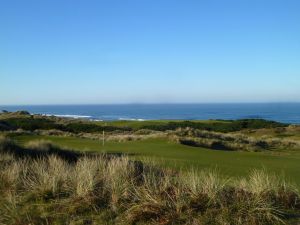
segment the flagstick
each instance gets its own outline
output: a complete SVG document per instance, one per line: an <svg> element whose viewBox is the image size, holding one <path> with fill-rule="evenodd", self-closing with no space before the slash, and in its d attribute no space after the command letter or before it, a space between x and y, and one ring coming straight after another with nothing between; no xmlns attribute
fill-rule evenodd
<svg viewBox="0 0 300 225"><path fill-rule="evenodd" d="M103 133L102 137L103 135L102 140L102 146L104 146L104 131L103 129Z"/></svg>

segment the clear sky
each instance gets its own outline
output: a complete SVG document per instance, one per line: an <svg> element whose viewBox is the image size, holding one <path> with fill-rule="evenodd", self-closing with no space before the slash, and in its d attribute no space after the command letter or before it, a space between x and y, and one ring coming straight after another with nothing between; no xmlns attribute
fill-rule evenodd
<svg viewBox="0 0 300 225"><path fill-rule="evenodd" d="M206 102L300 102L300 0L293 0L178 0L20 0L0 0L0 104L47 104L148 103L183 102L187 103Z"/></svg>

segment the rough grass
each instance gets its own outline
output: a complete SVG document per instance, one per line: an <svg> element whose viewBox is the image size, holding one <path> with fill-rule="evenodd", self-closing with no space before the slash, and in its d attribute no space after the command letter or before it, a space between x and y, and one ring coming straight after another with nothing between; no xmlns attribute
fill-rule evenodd
<svg viewBox="0 0 300 225"><path fill-rule="evenodd" d="M14 143L3 137L0 142L0 216L0 224L142 224L262 224L282 224L290 221L289 217L296 214L300 208L298 190L274 174L269 174L265 171L255 170L242 179L224 177L216 170L191 170L183 172L160 168L154 163L143 164L125 157L107 157L103 155L78 155L76 161L68 160L57 152L51 153L44 142L31 143L26 150L47 152L36 157L32 154L17 154L9 148L18 148Z"/></svg>
<svg viewBox="0 0 300 225"><path fill-rule="evenodd" d="M102 146L102 140L93 140L74 137L43 136L37 135L22 135L13 137L19 144L25 146L29 141L43 139L48 140L63 148L75 149L79 152L105 152L109 154L129 155L130 159L142 160L146 157L154 158L159 164L176 169L186 169L193 168L199 170L206 168L213 168L217 167L223 174L237 177L246 176L250 170L257 168L264 168L275 173L281 174L285 174L287 179L296 183L300 188L300 175L299 177L300 165L299 163L300 157L299 151L291 151L287 149L280 151L246 152L240 151L217 151L199 147L194 147L183 145L164 139L148 139L136 141L112 142L106 141L104 146Z"/></svg>
<svg viewBox="0 0 300 225"><path fill-rule="evenodd" d="M143 129L132 132L110 132L105 134L105 141L114 142L120 142L135 141L159 138L164 138L177 143L197 147L202 147L217 150L251 151L280 151L288 149L291 150L300 150L300 141L296 139L285 138L281 138L277 136L258 136L248 135L241 133L224 133L195 129L187 127L188 128L180 128L176 130L163 132L159 131L145 130ZM37 135L46 136L74 137L95 140L103 140L103 133L77 133L65 132L58 130L36 130L31 132L20 129L16 131L7 132L10 136L27 135L33 134Z"/></svg>
<svg viewBox="0 0 300 225"><path fill-rule="evenodd" d="M228 150L251 151L276 150L288 149L291 150L300 150L300 141L296 140L283 139L276 137L256 136L251 136L240 133L224 133L208 131L201 130L189 128L185 128L183 129L178 129L174 132L172 132L172 139L182 144L189 145L197 147L204 147L212 149L221 150Z"/></svg>

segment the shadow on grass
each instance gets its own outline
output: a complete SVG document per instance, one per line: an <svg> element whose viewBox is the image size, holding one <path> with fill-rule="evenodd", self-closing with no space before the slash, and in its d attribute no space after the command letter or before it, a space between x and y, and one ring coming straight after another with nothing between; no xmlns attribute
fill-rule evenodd
<svg viewBox="0 0 300 225"><path fill-rule="evenodd" d="M20 146L10 139L6 137L0 137L0 153L5 153L14 155L17 158L34 158L32 159L47 157L53 155L57 156L62 159L70 163L79 161L77 160L83 156L90 158L102 156L102 157L107 159L119 157L133 156L136 154L131 153L113 152L105 153L100 153L96 151L82 153L82 152L66 149L59 147L48 141L40 140L34 141L30 143L25 147Z"/></svg>

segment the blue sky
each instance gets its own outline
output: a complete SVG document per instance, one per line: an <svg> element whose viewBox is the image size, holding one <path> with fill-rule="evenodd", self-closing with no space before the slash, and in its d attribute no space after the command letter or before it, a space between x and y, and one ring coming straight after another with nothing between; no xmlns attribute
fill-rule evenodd
<svg viewBox="0 0 300 225"><path fill-rule="evenodd" d="M73 0L0 0L0 104L68 104L119 103L226 102L300 102L300 1L280 0L214 0L208 1L194 0Z"/></svg>

